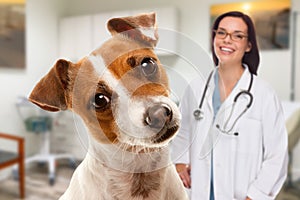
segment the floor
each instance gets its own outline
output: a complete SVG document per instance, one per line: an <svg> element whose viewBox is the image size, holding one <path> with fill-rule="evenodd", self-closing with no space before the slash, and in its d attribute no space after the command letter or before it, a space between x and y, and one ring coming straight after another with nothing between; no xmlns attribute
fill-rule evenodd
<svg viewBox="0 0 300 200"><path fill-rule="evenodd" d="M57 174L55 183L52 187L49 183L47 171L47 166L37 166L30 169L26 171L26 196L25 200L57 200L63 193L66 189L68 185L73 172L73 169L67 164L60 164L57 170ZM8 179L0 182L0 200L20 200L18 186L18 182L13 179L13 177L9 177Z"/></svg>
<svg viewBox="0 0 300 200"><path fill-rule="evenodd" d="M31 169L26 171L27 175L26 176L26 196L25 200L57 200L63 193L66 189L68 185L73 172L73 170L67 163L63 163L58 166L56 180L55 184L52 186L49 185L47 174L47 166L36 166ZM11 177L6 180L0 182L0 200L20 200L19 197L18 186L18 182ZM300 182L297 187L298 189L283 189L276 199L277 200L300 200Z"/></svg>

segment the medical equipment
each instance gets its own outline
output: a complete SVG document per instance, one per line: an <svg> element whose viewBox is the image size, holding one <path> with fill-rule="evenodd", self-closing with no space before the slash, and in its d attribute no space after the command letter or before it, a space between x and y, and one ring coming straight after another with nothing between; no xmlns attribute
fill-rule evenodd
<svg viewBox="0 0 300 200"><path fill-rule="evenodd" d="M238 136L238 134L237 132L231 133L232 130L238 120L251 106L253 101L253 96L250 91L251 91L253 80L253 75L251 72L251 77L248 89L247 90L243 90L236 95L234 99L232 107L228 118L224 124L224 126L222 127L218 124L216 124L216 128L218 128L221 132L226 134ZM236 103L238 99L241 95L246 95L249 97L249 101L245 108L237 117L230 128L226 130L225 128L228 124L229 121L232 116L235 106ZM199 106L193 113L194 116L196 120L200 120L204 118L204 113L202 109L202 107L204 100L208 87L209 84L214 71L213 69L209 75L209 76L205 85L204 91L203 91Z"/></svg>
<svg viewBox="0 0 300 200"><path fill-rule="evenodd" d="M56 172L57 161L61 159L69 159L70 166L75 169L76 167L75 157L73 155L66 153L61 153L55 154L50 151L50 145L51 140L50 135L52 130L52 126L56 123L53 123L54 116L56 116L61 113L51 113L51 115L45 111L40 109L32 103L25 97L18 97L16 105L17 111L25 125L28 132L32 132L36 134L41 134L40 140L39 151L38 153L25 159L25 166L35 162L42 163L48 163L49 179L49 184L52 185L55 183L56 175L55 170ZM19 166L15 165L13 171L14 179L18 179L17 168Z"/></svg>

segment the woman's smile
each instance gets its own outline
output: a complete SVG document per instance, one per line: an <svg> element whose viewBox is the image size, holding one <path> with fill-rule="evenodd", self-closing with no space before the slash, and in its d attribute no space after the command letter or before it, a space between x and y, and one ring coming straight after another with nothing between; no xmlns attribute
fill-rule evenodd
<svg viewBox="0 0 300 200"><path fill-rule="evenodd" d="M221 51L228 54L229 53L233 53L235 50L233 48L224 46L221 46L220 49Z"/></svg>

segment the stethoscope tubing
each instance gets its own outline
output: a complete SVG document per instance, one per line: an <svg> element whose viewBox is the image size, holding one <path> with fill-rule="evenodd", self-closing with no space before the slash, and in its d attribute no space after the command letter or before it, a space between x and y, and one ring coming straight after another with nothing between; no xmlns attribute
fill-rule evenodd
<svg viewBox="0 0 300 200"><path fill-rule="evenodd" d="M253 102L253 95L251 94L251 90L253 83L253 75L254 74L250 73L251 77L250 76L250 81L249 86L247 90L243 90L237 94L234 98L233 103L233 107L231 111L230 117L226 120L226 125L231 117L236 103L239 97L244 94L249 96L249 102L246 106L246 107L239 115L235 120L233 124L229 130L227 132L226 130L221 128L219 124L217 124L217 127L221 132L230 134L229 133L233 128L238 120L251 106ZM202 110L203 103L207 92L208 86L211 80L211 78L215 70L214 68L210 73L205 85L204 90L201 97L200 101L199 106L193 113L196 120L200 120L204 118L204 114ZM239 135L237 134L233 133L235 134L233 135Z"/></svg>

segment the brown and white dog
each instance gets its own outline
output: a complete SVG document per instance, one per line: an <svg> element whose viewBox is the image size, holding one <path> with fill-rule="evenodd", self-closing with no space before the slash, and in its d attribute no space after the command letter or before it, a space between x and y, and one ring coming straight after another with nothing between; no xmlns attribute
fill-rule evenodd
<svg viewBox="0 0 300 200"><path fill-rule="evenodd" d="M155 13L150 13L120 18L114 18L108 21L107 25L112 37L99 48L76 63L61 59L57 61L53 68L37 84L30 95L29 100L46 110L50 111L71 110L82 118L89 132L89 148L85 158L75 171L68 188L60 200L129 200L147 199L156 200L181 200L188 199L183 186L176 172L175 168L171 163L167 145L174 136L179 127L180 115L176 106L169 98L169 88L167 76L165 72L153 50L157 42L158 38L156 26Z"/></svg>

